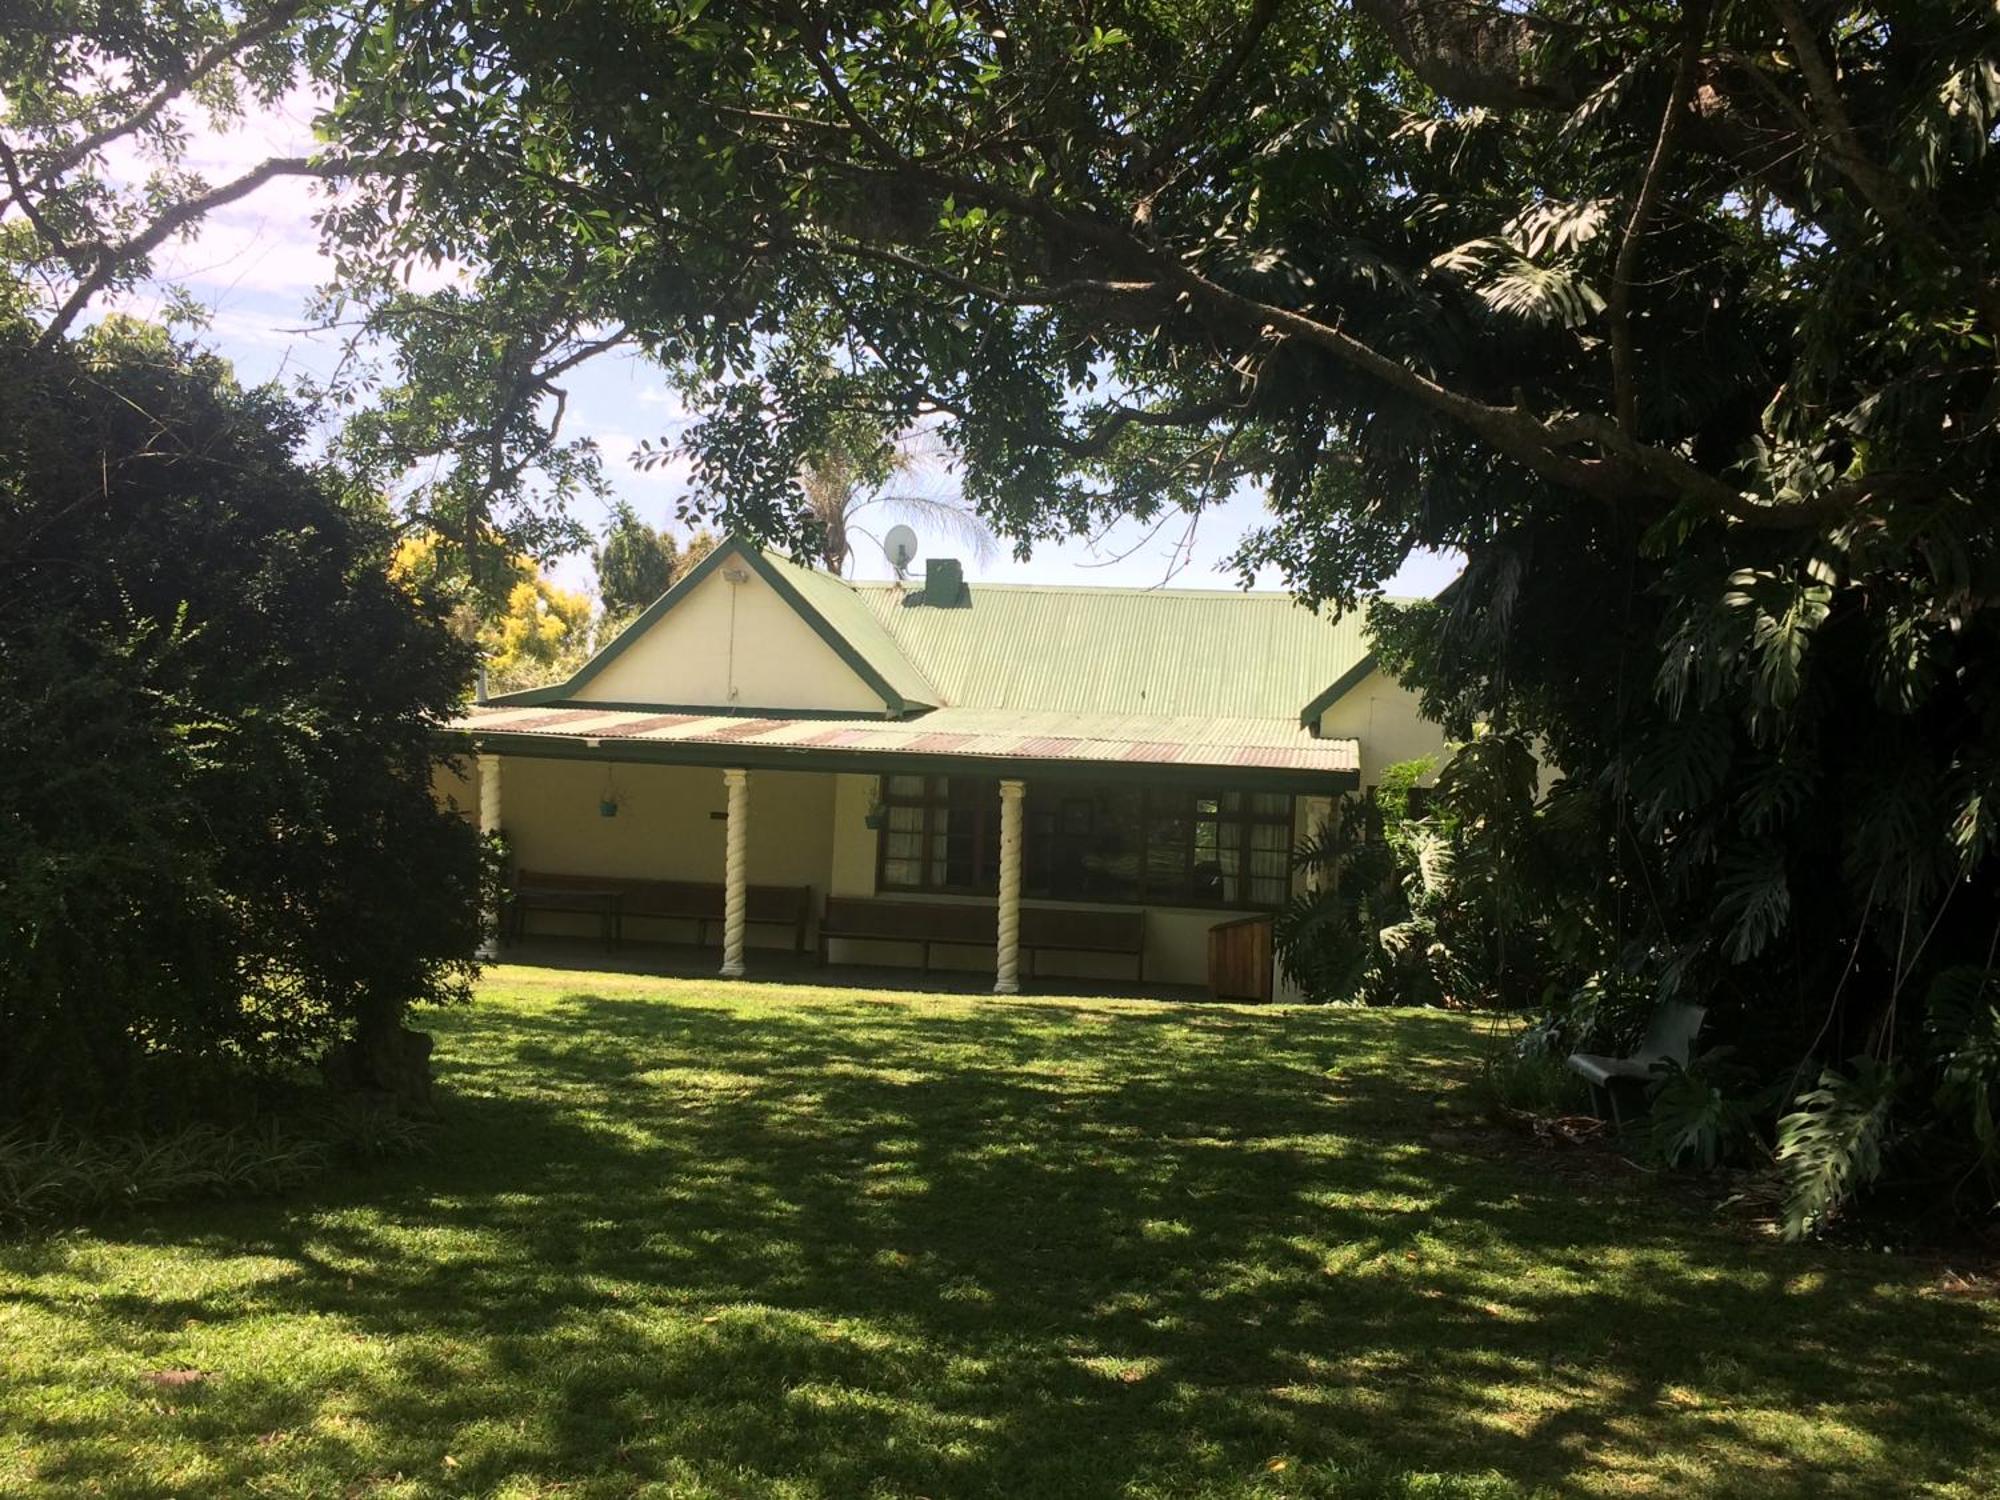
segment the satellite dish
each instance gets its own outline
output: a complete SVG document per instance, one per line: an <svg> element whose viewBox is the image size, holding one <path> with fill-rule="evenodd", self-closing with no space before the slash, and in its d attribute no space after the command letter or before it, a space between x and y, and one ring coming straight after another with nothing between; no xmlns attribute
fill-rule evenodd
<svg viewBox="0 0 2000 1500"><path fill-rule="evenodd" d="M885 552L899 579L904 576L918 552L918 538L912 527L905 524L897 524L888 531L884 540Z"/></svg>

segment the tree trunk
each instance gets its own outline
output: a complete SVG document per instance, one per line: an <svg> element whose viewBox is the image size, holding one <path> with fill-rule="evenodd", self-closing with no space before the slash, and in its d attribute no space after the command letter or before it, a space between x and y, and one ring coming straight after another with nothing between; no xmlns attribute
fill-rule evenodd
<svg viewBox="0 0 2000 1500"><path fill-rule="evenodd" d="M328 1050L320 1067L331 1088L364 1096L392 1113L423 1119L435 1115L430 1067L433 1040L429 1034L404 1027L402 1004L369 996L359 1008L354 1036Z"/></svg>

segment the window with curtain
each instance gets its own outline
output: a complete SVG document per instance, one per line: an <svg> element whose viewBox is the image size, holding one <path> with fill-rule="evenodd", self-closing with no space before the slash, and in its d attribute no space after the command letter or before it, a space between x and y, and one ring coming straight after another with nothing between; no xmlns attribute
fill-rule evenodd
<svg viewBox="0 0 2000 1500"><path fill-rule="evenodd" d="M1276 908L1288 898L1294 803L1290 794L1063 782L1029 783L1024 806L1024 895L1040 900L1139 904ZM991 895L998 887L999 799L997 781L978 778L894 776L882 783L886 817L878 843L878 888L890 891Z"/></svg>
<svg viewBox="0 0 2000 1500"><path fill-rule="evenodd" d="M953 777L893 776L884 779L882 793L887 818L878 841L878 885L879 889L964 894L989 894L998 889L999 793L997 780Z"/></svg>

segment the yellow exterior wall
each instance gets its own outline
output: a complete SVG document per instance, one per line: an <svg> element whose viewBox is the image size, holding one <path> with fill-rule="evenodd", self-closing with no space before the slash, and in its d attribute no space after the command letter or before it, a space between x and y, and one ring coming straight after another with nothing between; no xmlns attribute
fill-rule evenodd
<svg viewBox="0 0 2000 1500"><path fill-rule="evenodd" d="M721 883L723 876L724 823L709 816L726 805L720 769L641 765L615 765L610 775L620 807L616 817L604 818L598 809L607 784L604 764L579 760L502 757L501 780L503 824L517 868L554 873ZM750 772L749 880L758 885L810 885L816 909L827 889L832 852L834 777L807 773L754 771ZM636 940L691 941L691 923L628 918L627 936ZM531 918L533 935L594 934L594 920L538 913ZM756 924L748 930L752 945L790 946L791 936L775 926Z"/></svg>
<svg viewBox="0 0 2000 1500"><path fill-rule="evenodd" d="M711 574L621 651L579 693L589 701L725 708L883 712L883 701L759 574L726 566ZM747 572L745 582L733 584L724 576L731 571Z"/></svg>
<svg viewBox="0 0 2000 1500"><path fill-rule="evenodd" d="M1441 727L1420 717L1418 695L1377 669L1325 710L1320 719L1320 735L1329 738L1353 738L1359 741L1362 786L1375 785L1387 766L1429 755L1442 764L1447 744ZM1427 784L1435 774L1436 765L1424 779Z"/></svg>
<svg viewBox="0 0 2000 1500"><path fill-rule="evenodd" d="M841 774L834 778L836 785L831 834L831 868L827 889L833 895L866 897L875 894L877 854L877 832L866 827L865 818L878 792L878 777L860 774Z"/></svg>

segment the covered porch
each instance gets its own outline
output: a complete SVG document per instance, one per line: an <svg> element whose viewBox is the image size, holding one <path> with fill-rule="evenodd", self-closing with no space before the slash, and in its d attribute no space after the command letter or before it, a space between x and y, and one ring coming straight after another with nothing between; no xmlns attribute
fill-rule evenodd
<svg viewBox="0 0 2000 1500"><path fill-rule="evenodd" d="M1290 848L1359 777L1353 740L1256 742L1257 721L1133 721L1079 725L1076 716L985 716L947 709L909 720L497 705L476 707L451 727L456 758L440 771L439 794L507 843L522 901L492 916L491 946L532 962L577 948L594 965L695 972L813 983L831 971L887 975L923 969L927 988L1052 989L1187 995L1209 987L1211 929L1271 913L1291 895Z"/></svg>

